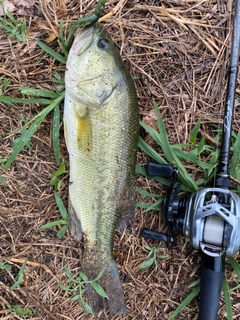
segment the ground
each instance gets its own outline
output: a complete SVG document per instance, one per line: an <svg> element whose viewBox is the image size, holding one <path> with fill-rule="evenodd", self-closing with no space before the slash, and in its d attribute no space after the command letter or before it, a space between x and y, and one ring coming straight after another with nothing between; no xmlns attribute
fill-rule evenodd
<svg viewBox="0 0 240 320"><path fill-rule="evenodd" d="M58 226L50 229L38 230L44 223L61 219L53 194L53 187L50 183L52 172L58 169L54 156L52 142L52 114L48 114L31 140L29 147L25 147L6 171L0 172L8 185L0 185L0 261L11 265L11 271L0 270L0 319L22 319L9 309L7 305L17 305L34 311L33 319L70 319L141 319L167 319L190 291L188 285L199 278L200 259L197 251L193 250L189 242L184 246L186 238L179 234L171 244L145 240L140 235L140 231L144 226L160 231L167 231L161 212L136 209L136 222L121 235L115 234L114 251L121 275L128 309L128 314L111 316L105 311L97 316L90 316L79 303L71 301L71 296L59 287L59 283L68 285L64 267L68 267L74 277L81 270L82 244L73 239L69 233L65 233L61 239L57 237ZM156 118L152 101L154 97L160 111L171 143L189 143L189 134L197 120L201 117L201 130L206 133L210 144L212 135L211 124L221 125L223 113L233 17L232 1L202 0L185 1L169 0L158 1L122 0L114 12L102 21L119 48L123 59L135 79L141 121L157 129ZM56 61L41 49L36 42L37 38L60 52L57 40L59 33L59 20L63 19L65 33L70 22L94 10L95 1L84 1L36 0L34 7L26 16L27 37L24 43L14 37L10 38L4 30L0 28L0 69L1 83L11 82L3 93L7 96L20 97L19 88L28 87L53 90L53 76L57 73L62 76L64 72L64 65ZM23 125L22 116L28 121L42 110L43 106L36 104L17 104L11 105L0 103L0 159L8 158L12 150L12 143L20 134L10 132ZM169 257L157 260L158 266L140 270L139 265L146 260L147 252L145 245L162 248L161 254ZM136 174L136 189L144 189L150 193L165 194L166 189L149 179ZM198 319L198 299L194 299L175 319ZM239 289L231 292L233 319L240 318ZM19 270L26 258L28 261L21 284L14 291L10 289ZM68 175L64 174L61 185L60 194L66 206L68 197ZM239 89L237 89L234 131L238 133L240 124L239 111ZM61 125L60 136L61 158L68 162L68 157ZM230 287L234 287L236 276L227 263L227 278ZM149 158L139 150L137 158L138 165L145 166ZM105 15L114 9L119 1L111 0L106 2ZM222 295L219 312L219 319L226 319L225 303ZM141 129L140 136L160 152L158 148L147 134ZM186 168L189 174L199 169L186 162ZM137 201L155 201L141 196L136 192Z"/></svg>

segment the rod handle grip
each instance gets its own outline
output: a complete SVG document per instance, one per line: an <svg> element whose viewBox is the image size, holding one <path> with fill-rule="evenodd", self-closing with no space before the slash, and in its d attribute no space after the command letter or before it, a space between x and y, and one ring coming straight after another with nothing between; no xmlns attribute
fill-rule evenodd
<svg viewBox="0 0 240 320"><path fill-rule="evenodd" d="M202 266L201 270L200 293L200 302L199 315L198 320L217 320L218 311L223 282L224 278L224 271L220 271L218 272Z"/></svg>

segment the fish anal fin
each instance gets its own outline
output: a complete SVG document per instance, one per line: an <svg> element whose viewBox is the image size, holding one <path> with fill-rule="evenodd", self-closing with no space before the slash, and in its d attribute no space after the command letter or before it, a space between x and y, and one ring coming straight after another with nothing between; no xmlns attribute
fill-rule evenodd
<svg viewBox="0 0 240 320"><path fill-rule="evenodd" d="M116 228L118 232L122 234L125 228L130 226L134 223L135 219L135 197L134 184L133 184L129 187L124 188L124 194L122 194L120 202L118 208L119 214Z"/></svg>

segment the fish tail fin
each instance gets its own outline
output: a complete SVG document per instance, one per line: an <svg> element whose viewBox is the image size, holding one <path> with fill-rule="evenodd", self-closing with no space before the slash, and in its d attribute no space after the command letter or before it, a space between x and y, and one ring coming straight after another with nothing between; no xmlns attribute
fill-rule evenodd
<svg viewBox="0 0 240 320"><path fill-rule="evenodd" d="M123 314L127 312L122 284L120 279L117 265L113 257L106 257L104 260L102 255L96 255L99 259L95 258L94 260L94 255L87 255L87 256L83 261L82 268L89 280L93 280L102 272L101 278L97 281L107 294L108 299L101 296L95 291L91 284L87 284L87 289L88 301L94 313L97 314L101 310L108 307L110 314Z"/></svg>

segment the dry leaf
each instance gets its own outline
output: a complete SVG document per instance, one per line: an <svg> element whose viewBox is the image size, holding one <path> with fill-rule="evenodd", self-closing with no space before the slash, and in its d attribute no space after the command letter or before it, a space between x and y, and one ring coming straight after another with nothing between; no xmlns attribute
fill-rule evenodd
<svg viewBox="0 0 240 320"><path fill-rule="evenodd" d="M21 15L25 15L31 13L33 8L34 2L33 0L3 0L3 2L1 6L0 7L0 16L3 15L8 12L15 13Z"/></svg>

